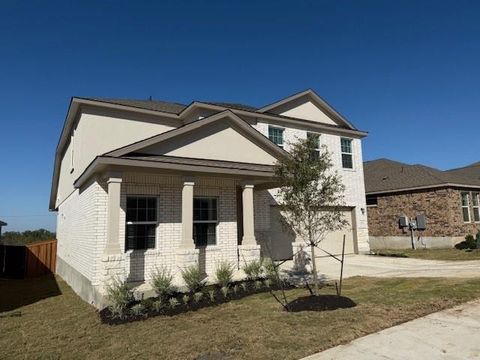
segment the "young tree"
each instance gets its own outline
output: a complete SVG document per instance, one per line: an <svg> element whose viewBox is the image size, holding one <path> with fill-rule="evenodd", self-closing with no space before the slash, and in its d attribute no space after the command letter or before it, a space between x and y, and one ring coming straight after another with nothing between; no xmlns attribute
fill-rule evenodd
<svg viewBox="0 0 480 360"><path fill-rule="evenodd" d="M277 198L285 225L293 230L297 236L304 240L311 250L311 256L314 285L314 294L318 296L318 278L315 254L315 250L329 232L342 229L347 223L341 210L344 197L344 186L339 175L334 171L330 154L324 145L318 152L318 137L310 136L306 139L302 139L292 144L289 152L291 156L276 163L275 168L275 177L280 186Z"/></svg>

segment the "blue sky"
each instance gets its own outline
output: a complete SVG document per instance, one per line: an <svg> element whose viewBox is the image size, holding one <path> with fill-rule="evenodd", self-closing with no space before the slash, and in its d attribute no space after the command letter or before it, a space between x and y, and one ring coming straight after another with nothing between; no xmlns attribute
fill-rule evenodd
<svg viewBox="0 0 480 360"><path fill-rule="evenodd" d="M363 143L365 160L386 157L410 163L422 163L442 169L461 166L480 160L478 153L480 88L480 1L280 1L270 2L246 1L239 2L215 1L182 2L174 1L4 1L0 2L0 155L0 218L10 223L6 230L20 230L40 228L55 229L55 215L47 211L55 148L71 96L90 96L161 99L187 103L195 99L240 102L259 106L307 88L312 88L361 129L371 134Z"/></svg>

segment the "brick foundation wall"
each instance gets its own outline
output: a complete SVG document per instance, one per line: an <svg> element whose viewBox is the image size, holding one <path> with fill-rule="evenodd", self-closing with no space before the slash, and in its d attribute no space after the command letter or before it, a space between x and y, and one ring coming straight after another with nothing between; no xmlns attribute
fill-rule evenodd
<svg viewBox="0 0 480 360"><path fill-rule="evenodd" d="M368 218L368 226L370 236L409 236L409 232L403 232L398 226L398 218L403 215L413 218L418 214L425 214L427 219L427 229L420 234L425 237L463 237L468 234L474 234L480 230L480 224L473 222L473 216L470 223L464 223L462 215L461 204L461 192L466 191L452 188L435 189L408 193L384 195L378 195L378 206L369 206L367 210ZM473 209L469 210L473 215Z"/></svg>

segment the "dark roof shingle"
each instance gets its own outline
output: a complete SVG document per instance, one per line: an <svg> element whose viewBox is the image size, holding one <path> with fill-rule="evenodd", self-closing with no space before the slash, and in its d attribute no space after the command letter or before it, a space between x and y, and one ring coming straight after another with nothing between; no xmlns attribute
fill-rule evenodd
<svg viewBox="0 0 480 360"><path fill-rule="evenodd" d="M364 163L364 172L366 193L392 192L421 187L434 187L448 184L452 184L468 186L480 186L480 165L473 166L445 171L418 164L411 165L387 159L380 159L372 161L368 161Z"/></svg>

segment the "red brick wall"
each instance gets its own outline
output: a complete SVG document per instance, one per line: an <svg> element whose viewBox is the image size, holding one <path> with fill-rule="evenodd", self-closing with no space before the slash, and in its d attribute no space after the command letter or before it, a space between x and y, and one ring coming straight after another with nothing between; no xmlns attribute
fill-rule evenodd
<svg viewBox="0 0 480 360"><path fill-rule="evenodd" d="M473 208L470 209L471 217L471 223L464 223L462 214L460 193L466 190L461 190L449 188L442 189L419 191L408 193L384 195L378 195L378 206L369 206L367 209L368 217L369 235L374 236L396 236L409 235L398 228L398 220L400 216L405 215L412 219L418 214L425 214L427 219L427 230L422 232L422 236L459 236L463 237L468 234L475 234L480 228L480 224L473 222ZM472 197L470 197L470 205L472 206Z"/></svg>

